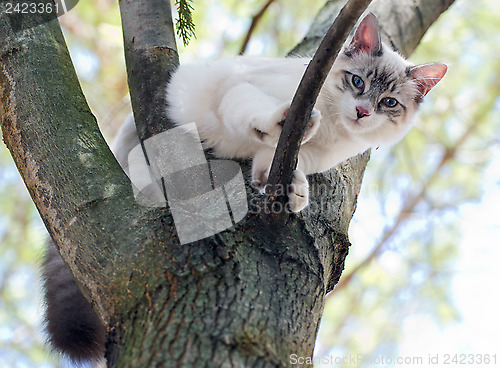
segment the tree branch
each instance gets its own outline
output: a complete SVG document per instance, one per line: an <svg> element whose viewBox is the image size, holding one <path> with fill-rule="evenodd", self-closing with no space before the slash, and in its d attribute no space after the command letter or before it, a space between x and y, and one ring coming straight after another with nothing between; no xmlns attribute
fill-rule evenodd
<svg viewBox="0 0 500 368"><path fill-rule="evenodd" d="M268 8L275 0L268 0L260 10L252 19L251 25L250 26L247 32L244 40L240 49L239 54L242 55L245 53L247 46L256 27Z"/></svg>
<svg viewBox="0 0 500 368"><path fill-rule="evenodd" d="M344 7L328 31L304 74L294 97L288 114L285 120L272 164L266 189L272 200L287 201L286 193L278 196L280 189L291 183L297 163L299 148L315 102L323 84L338 54L354 25L372 0L350 0Z"/></svg>
<svg viewBox="0 0 500 368"><path fill-rule="evenodd" d="M135 202L130 184L105 142L83 95L62 34L58 22L54 20L47 22L36 13L25 17L0 13L0 120L4 140L43 220L62 256L87 296L95 301L95 307L104 322L108 323L123 292L119 282L115 283L114 277L120 278L124 268L113 269L113 265L119 267L131 242L125 234L141 226L141 220L131 227L132 219L140 218L142 211Z"/></svg>
<svg viewBox="0 0 500 368"><path fill-rule="evenodd" d="M172 73L179 64L179 60L175 41L170 0L123 0L119 1L123 32L128 81L135 121L139 137L141 141L174 126L168 120L165 113L165 89Z"/></svg>

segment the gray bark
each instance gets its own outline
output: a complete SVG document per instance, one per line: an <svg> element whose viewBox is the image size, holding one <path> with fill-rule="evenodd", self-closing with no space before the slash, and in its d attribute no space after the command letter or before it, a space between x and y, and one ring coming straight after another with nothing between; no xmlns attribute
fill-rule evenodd
<svg viewBox="0 0 500 368"><path fill-rule="evenodd" d="M142 0L123 0L119 2L122 22L128 82L135 119L138 129L138 135L142 141L173 126L167 119L165 115L165 92L166 82L179 62L175 41L172 19L172 14L169 0L146 1Z"/></svg>
<svg viewBox="0 0 500 368"><path fill-rule="evenodd" d="M289 355L311 356L326 294L339 281L350 244L347 235L348 226L354 211L368 154L356 157L326 173L311 176L311 206L299 215L290 214L282 228L271 228L263 216L251 214L233 228L209 238L186 245L179 245L169 209L151 209L138 206L134 200L129 181L119 167L105 143L81 91L58 22L52 21L32 28L22 27L3 13L0 17L0 118L4 140L11 153L43 220L59 251L109 332L107 355L109 367L289 367ZM372 8L390 42L408 56L430 25L454 1L414 0L376 0ZM340 6L338 1L331 1L321 12L298 52L311 53L335 16ZM247 187L250 209L255 212L263 199Z"/></svg>

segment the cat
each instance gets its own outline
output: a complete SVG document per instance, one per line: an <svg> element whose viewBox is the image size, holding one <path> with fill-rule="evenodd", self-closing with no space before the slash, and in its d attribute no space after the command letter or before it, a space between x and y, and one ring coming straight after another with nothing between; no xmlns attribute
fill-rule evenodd
<svg viewBox="0 0 500 368"><path fill-rule="evenodd" d="M362 20L351 40L339 55L320 93L303 138L298 161L289 195L289 204L292 211L298 212L308 205L308 184L306 175L326 171L341 162L371 147L399 141L411 129L413 117L423 98L445 75L447 68L445 64L437 63L414 66L381 42L379 26L374 15L369 14ZM182 66L175 72L166 90L167 114L179 126L195 122L205 148L211 148L216 156L224 158L252 158L252 182L260 190L264 189L283 121L286 116L295 91L310 59L304 58L267 58L242 56L234 59ZM104 352L104 329L72 279L70 272L64 265L52 244L45 265L47 320L49 339L55 348L77 361L100 359ZM128 154L139 142L132 117L122 126L112 150L125 172L129 174Z"/></svg>
<svg viewBox="0 0 500 368"><path fill-rule="evenodd" d="M299 153L298 164L289 193L289 206L292 211L297 212L307 206L309 193L306 175L326 171L339 163L372 147L394 143L402 139L412 126L413 118L423 98L445 75L448 67L441 62L415 66L381 42L380 31L376 17L369 13L360 23L351 41L339 55L323 86L311 115ZM241 56L233 59L181 66L174 74L166 90L167 114L176 125L195 123L204 147L212 149L215 156L222 158L252 158L252 184L260 190L264 191L275 150L291 101L310 59L306 58L270 58ZM126 165L127 154L138 143L133 120L131 118L122 129L120 140L129 144L121 145L117 156L122 165Z"/></svg>

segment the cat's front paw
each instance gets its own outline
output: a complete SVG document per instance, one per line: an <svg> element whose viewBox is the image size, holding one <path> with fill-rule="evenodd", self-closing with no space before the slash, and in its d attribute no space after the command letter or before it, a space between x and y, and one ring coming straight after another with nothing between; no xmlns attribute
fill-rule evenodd
<svg viewBox="0 0 500 368"><path fill-rule="evenodd" d="M290 102L286 102L278 107L271 115L270 119L261 124L254 124L253 131L258 140L272 147L276 147L280 137L283 125L290 109ZM319 127L321 118L321 114L319 110L313 109L302 140L302 144L306 142L315 135Z"/></svg>
<svg viewBox="0 0 500 368"><path fill-rule="evenodd" d="M257 170L254 171L252 177L252 186L257 189L260 193L264 193L267 182L270 169L270 167L267 167L267 169L263 169Z"/></svg>
<svg viewBox="0 0 500 368"><path fill-rule="evenodd" d="M299 212L307 206L309 201L309 185L306 177L304 173L300 170L295 170L291 186L288 194L289 200L289 205L290 209L294 212Z"/></svg>
<svg viewBox="0 0 500 368"><path fill-rule="evenodd" d="M312 138L316 133L317 132L320 125L321 118L321 114L319 110L315 109L313 109L311 113L309 123L308 123L302 140L302 144L306 142Z"/></svg>
<svg viewBox="0 0 500 368"><path fill-rule="evenodd" d="M307 124L301 144L303 144L312 138L316 133L320 125L321 118L321 114L319 110L313 109L310 116L308 124ZM278 110L278 116L281 110L281 114L282 118L278 123L279 128L280 127L279 133L277 138L279 141L279 136L281 133L281 129L284 123L289 111L290 103L283 104Z"/></svg>
<svg viewBox="0 0 500 368"><path fill-rule="evenodd" d="M283 123L288 113L290 107L290 103L288 102L281 105L273 112L269 115L262 121L256 120L252 125L253 131L256 136L258 140L267 145L272 147L276 147L282 130Z"/></svg>
<svg viewBox="0 0 500 368"><path fill-rule="evenodd" d="M253 158L252 167L252 186L258 190L262 193L264 192L268 179L270 168L274 155L274 149L263 147L259 149Z"/></svg>

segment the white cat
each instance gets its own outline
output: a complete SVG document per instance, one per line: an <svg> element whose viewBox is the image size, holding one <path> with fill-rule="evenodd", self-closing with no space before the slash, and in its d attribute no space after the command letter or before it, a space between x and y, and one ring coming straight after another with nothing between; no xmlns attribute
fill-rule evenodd
<svg viewBox="0 0 500 368"><path fill-rule="evenodd" d="M423 97L441 80L447 69L446 64L436 63L414 66L381 42L378 24L374 15L368 14L358 27L352 40L339 55L319 95L300 148L298 164L289 194L289 204L292 211L301 211L308 203L308 183L305 175L326 171L341 162L372 147L387 143L394 143L402 139L411 127L413 118ZM178 126L195 122L205 148L211 148L216 156L223 158L252 158L253 185L262 190L265 185L274 153L281 131L281 127L301 78L310 60L306 58L268 58L243 56L232 59L182 66L175 72L167 89L167 114ZM133 123L131 119L123 128L118 140L119 151L117 157L123 166L128 152L138 143Z"/></svg>

